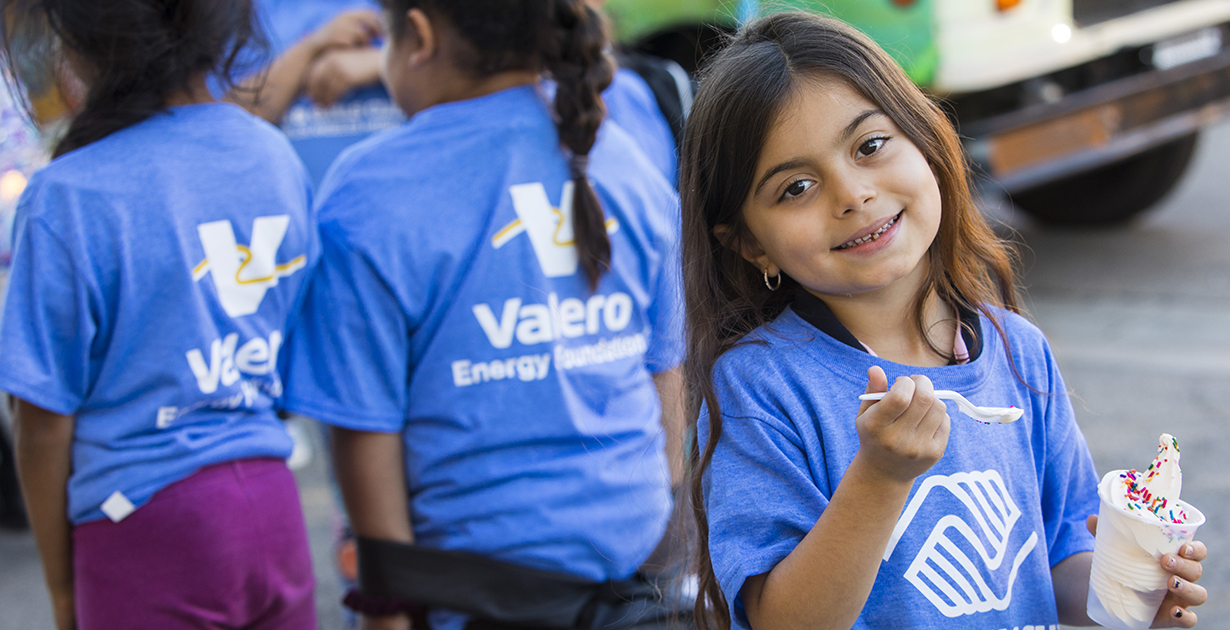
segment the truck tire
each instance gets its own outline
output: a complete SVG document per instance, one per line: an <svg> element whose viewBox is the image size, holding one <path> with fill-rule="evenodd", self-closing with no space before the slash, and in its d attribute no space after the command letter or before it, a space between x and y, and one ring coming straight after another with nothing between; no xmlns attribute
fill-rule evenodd
<svg viewBox="0 0 1230 630"><path fill-rule="evenodd" d="M1104 226L1124 223L1162 199L1180 180L1190 162L1197 144L1198 133L1192 133L1120 161L1011 195L1014 204L1042 223L1057 226Z"/></svg>

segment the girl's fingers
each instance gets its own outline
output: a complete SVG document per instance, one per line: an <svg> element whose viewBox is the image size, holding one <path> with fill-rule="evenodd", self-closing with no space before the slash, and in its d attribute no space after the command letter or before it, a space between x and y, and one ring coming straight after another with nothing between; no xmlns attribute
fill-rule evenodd
<svg viewBox="0 0 1230 630"><path fill-rule="evenodd" d="M1195 626L1198 619L1197 614L1187 607L1203 605L1208 600L1207 590L1202 587L1172 575L1168 580L1167 587L1168 591L1155 619L1154 627L1174 627L1187 628Z"/></svg>
<svg viewBox="0 0 1230 630"><path fill-rule="evenodd" d="M915 384L909 378L899 377L888 390L884 398L878 401L864 401L874 403L878 406L873 421L875 425L887 426L897 421L901 415L908 411L914 392Z"/></svg>
<svg viewBox="0 0 1230 630"><path fill-rule="evenodd" d="M1194 541L1184 545L1180 550L1180 555L1185 558L1199 562L1203 561L1207 556L1207 548L1203 542L1198 541Z"/></svg>
<svg viewBox="0 0 1230 630"><path fill-rule="evenodd" d="M878 366L872 366L868 371L868 384L865 393L874 393L887 392L888 388L887 377L883 369ZM867 409L878 401L862 401L858 411L858 415L862 415Z"/></svg>
<svg viewBox="0 0 1230 630"><path fill-rule="evenodd" d="M935 442L943 441L946 443L946 437L950 432L950 418L945 407L941 419L937 424L931 438Z"/></svg>
<svg viewBox="0 0 1230 630"><path fill-rule="evenodd" d="M1157 622L1161 621L1155 618L1155 623L1153 627L1166 627L1189 628L1196 626L1198 619L1196 613L1176 605L1164 607L1166 625L1161 625ZM1162 613L1160 610L1158 617L1162 617Z"/></svg>
<svg viewBox="0 0 1230 630"><path fill-rule="evenodd" d="M1161 557L1160 563L1162 567L1166 572L1190 582L1195 582L1199 580L1202 575L1202 565L1199 561L1186 559L1173 554L1166 554Z"/></svg>
<svg viewBox="0 0 1230 630"><path fill-rule="evenodd" d="M905 427L915 430L919 430L934 411L936 403L943 404L935 398L933 385L926 376L913 376L908 379L914 382L914 392L908 408L901 415L899 419Z"/></svg>
<svg viewBox="0 0 1230 630"><path fill-rule="evenodd" d="M1167 586L1169 591L1177 601L1171 602L1178 605L1187 606L1197 606L1202 605L1207 602L1207 590L1203 587L1192 583L1175 576L1171 576L1168 580Z"/></svg>

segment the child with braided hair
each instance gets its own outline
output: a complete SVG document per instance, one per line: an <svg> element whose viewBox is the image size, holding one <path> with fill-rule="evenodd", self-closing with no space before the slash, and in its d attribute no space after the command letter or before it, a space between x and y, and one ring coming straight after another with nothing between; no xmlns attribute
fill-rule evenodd
<svg viewBox="0 0 1230 630"><path fill-rule="evenodd" d="M359 546L359 589L346 597L368 628L424 627L639 627L676 622L675 611L638 571L662 538L671 509L672 478L678 475L679 364L681 360L676 248L677 196L622 129L605 123L601 94L612 75L601 17L580 0L386 0L382 74L389 93L410 120L351 148L330 168L318 196L323 250L290 350L287 407L332 425L336 473Z"/></svg>

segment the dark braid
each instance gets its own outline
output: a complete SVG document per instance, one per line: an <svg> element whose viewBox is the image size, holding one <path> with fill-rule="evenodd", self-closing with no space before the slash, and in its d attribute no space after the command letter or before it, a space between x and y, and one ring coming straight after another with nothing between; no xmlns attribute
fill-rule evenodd
<svg viewBox="0 0 1230 630"><path fill-rule="evenodd" d="M0 15L16 15L16 20L0 20L0 38L11 69L50 41L52 49L71 51L84 64L88 89L81 111L77 113L54 151L57 156L89 144L165 110L168 97L190 86L190 81L203 73L215 72L227 88L243 54L253 44L262 51L266 44L254 18L251 0L107 0L103 2L85 2L78 0L0 0ZM26 84L55 84L44 76ZM53 71L60 64L42 64Z"/></svg>
<svg viewBox="0 0 1230 630"><path fill-rule="evenodd" d="M434 18L443 18L465 43L453 61L462 70L483 77L510 70L531 70L548 73L556 83L555 111L560 142L570 154L574 185L573 228L579 262L593 290L610 264L611 250L602 207L584 171L606 110L600 95L611 83L615 67L606 52L607 42L603 18L583 0L381 0L389 14L399 17L418 7ZM394 19L393 36L404 35L405 20Z"/></svg>
<svg viewBox="0 0 1230 630"><path fill-rule="evenodd" d="M606 230L603 210L584 170L584 162L576 158L588 155L595 142L598 130L607 111L600 95L612 81L614 69L613 64L605 52L606 38L601 18L582 0L554 0L555 9L556 45L545 58L546 66L558 85L555 100L560 142L572 152L574 185L573 216L574 235L579 261L589 280L591 288L595 288L611 261L611 246Z"/></svg>

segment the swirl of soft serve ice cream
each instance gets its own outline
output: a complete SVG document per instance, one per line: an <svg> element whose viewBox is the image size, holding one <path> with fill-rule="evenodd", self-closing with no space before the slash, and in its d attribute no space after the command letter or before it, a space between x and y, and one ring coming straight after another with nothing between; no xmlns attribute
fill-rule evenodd
<svg viewBox="0 0 1230 630"><path fill-rule="evenodd" d="M1180 467L1180 451L1175 437L1165 433L1160 436L1158 453L1153 462L1143 474L1133 469L1121 473L1112 489L1111 498L1114 505L1131 513L1158 520L1164 523L1185 523L1188 515L1178 505L1182 484L1182 473Z"/></svg>

